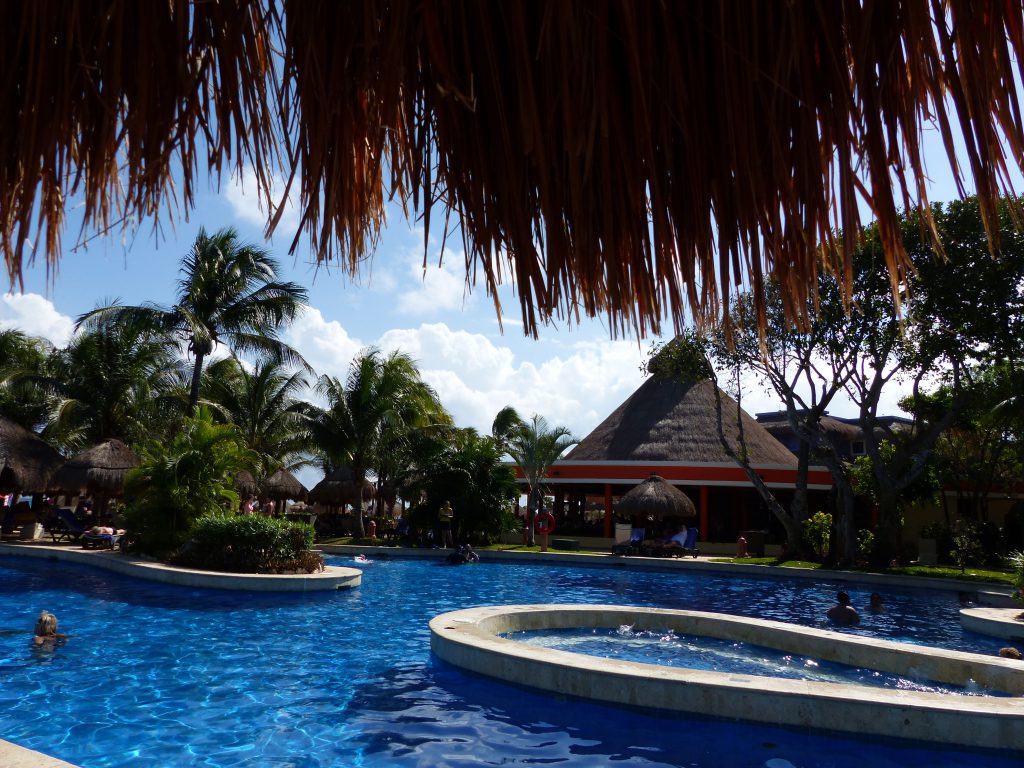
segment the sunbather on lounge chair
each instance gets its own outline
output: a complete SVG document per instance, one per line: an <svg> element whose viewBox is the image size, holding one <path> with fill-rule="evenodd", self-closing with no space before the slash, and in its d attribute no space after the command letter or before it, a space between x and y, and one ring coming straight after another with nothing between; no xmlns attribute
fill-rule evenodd
<svg viewBox="0 0 1024 768"><path fill-rule="evenodd" d="M100 549L105 548L112 549L116 547L121 537L125 534L125 529L115 529L111 527L101 526L94 526L82 534L82 544L84 549Z"/></svg>

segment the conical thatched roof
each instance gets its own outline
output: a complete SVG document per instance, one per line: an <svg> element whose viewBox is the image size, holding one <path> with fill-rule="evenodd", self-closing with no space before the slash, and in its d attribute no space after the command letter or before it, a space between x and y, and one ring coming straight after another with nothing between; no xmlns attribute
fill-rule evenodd
<svg viewBox="0 0 1024 768"><path fill-rule="evenodd" d="M242 497L255 496L259 490L255 479L251 473L245 470L241 470L235 475L234 488Z"/></svg>
<svg viewBox="0 0 1024 768"><path fill-rule="evenodd" d="M664 316L684 327L689 309L698 321L727 311L729 287L748 274L758 297L765 274L778 277L793 317L815 289L821 243L839 275L853 252L834 241L838 232L856 233L864 210L879 221L882 245L895 278L909 266L897 226L900 207L928 204L923 125L933 123L950 157L962 141L961 161L948 167L959 186L979 190L987 232L998 232L997 197L1024 163L1018 65L1024 58L1024 8L1014 0L864 0L751 4L747 0L651 2L572 0L477 2L255 0L81 3L64 0L3 3L0 24L5 76L0 77L0 198L4 203L0 240L12 281L19 276L26 242L54 263L60 254L63 208L75 187L89 232L117 219L135 222L172 205L192 206L197 180L252 164L261 194L279 204L271 185L283 175L302 217L295 242L354 271L376 243L392 195L423 217L425 239L454 211L467 242L466 266L491 294L504 275L514 274L526 333L550 317L608 314L611 329L658 330Z"/></svg>
<svg viewBox="0 0 1024 768"><path fill-rule="evenodd" d="M340 467L333 470L309 492L309 501L332 506L340 506L344 504L349 504L354 506L360 502L372 499L374 495L374 488L372 483L364 480L361 495L357 491L352 471L349 467Z"/></svg>
<svg viewBox="0 0 1024 768"><path fill-rule="evenodd" d="M308 491L294 475L283 469L279 469L259 485L263 495L275 500L291 499L304 501L307 497Z"/></svg>
<svg viewBox="0 0 1024 768"><path fill-rule="evenodd" d="M108 439L68 460L52 477L49 484L50 489L75 494L83 492L89 494L116 495L122 493L128 472L138 466L140 462L139 456L121 441L116 439Z"/></svg>
<svg viewBox="0 0 1024 768"><path fill-rule="evenodd" d="M48 489L48 482L53 474L64 462L63 457L54 449L33 433L7 418L0 415L0 493L19 491L23 493L44 492Z"/></svg>
<svg viewBox="0 0 1024 768"><path fill-rule="evenodd" d="M658 475L652 475L622 496L615 505L616 511L628 515L651 515L657 518L670 517L692 517L696 515L695 506L687 495Z"/></svg>
<svg viewBox="0 0 1024 768"><path fill-rule="evenodd" d="M672 379L651 377L568 454L564 460L583 461L660 461L686 463L733 463L719 441L713 382L685 383ZM744 411L741 417L750 464L796 466L797 458ZM739 451L735 401L721 391L724 433L732 445Z"/></svg>

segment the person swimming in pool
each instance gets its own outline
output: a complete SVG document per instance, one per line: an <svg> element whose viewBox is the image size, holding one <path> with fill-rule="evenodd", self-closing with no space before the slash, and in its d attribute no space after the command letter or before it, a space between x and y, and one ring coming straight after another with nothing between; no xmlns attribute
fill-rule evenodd
<svg viewBox="0 0 1024 768"><path fill-rule="evenodd" d="M67 636L58 632L58 623L55 615L47 611L42 611L37 620L34 631L33 644L38 646L46 644L51 644L60 641L66 640Z"/></svg>
<svg viewBox="0 0 1024 768"><path fill-rule="evenodd" d="M848 594L844 591L837 592L837 604L827 611L827 618L833 623L839 626L848 626L855 625L860 623L860 617L857 611L850 604L850 599Z"/></svg>

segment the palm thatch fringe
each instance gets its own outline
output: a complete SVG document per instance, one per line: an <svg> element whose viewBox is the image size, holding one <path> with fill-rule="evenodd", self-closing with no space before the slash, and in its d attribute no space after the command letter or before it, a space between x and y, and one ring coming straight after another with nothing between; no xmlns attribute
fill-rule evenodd
<svg viewBox="0 0 1024 768"><path fill-rule="evenodd" d="M653 516L658 519L665 517L696 517L696 509L691 499L682 491L655 473L621 497L615 504L616 512L627 515Z"/></svg>
<svg viewBox="0 0 1024 768"><path fill-rule="evenodd" d="M108 439L73 457L55 472L49 483L50 489L75 495L83 492L91 495L116 496L122 492L127 474L141 463L139 456L121 441L116 439Z"/></svg>
<svg viewBox="0 0 1024 768"><path fill-rule="evenodd" d="M372 483L364 480L360 494L357 490L352 471L349 467L339 467L333 470L310 491L309 498L311 502L332 506L340 506L347 504L355 506L362 501L367 501L374 498L375 490Z"/></svg>
<svg viewBox="0 0 1024 768"><path fill-rule="evenodd" d="M482 281L500 313L497 285L514 282L527 334L549 319L607 314L611 331L661 332L662 317L681 330L690 311L699 324L727 318L729 295L743 279L760 299L767 275L778 278L790 317L800 321L821 268L850 280L850 256L864 209L876 216L894 286L910 266L899 235L898 209L922 206L929 229L922 131L934 124L946 148L958 188L975 187L995 252L997 199L1024 164L1024 136L1019 91L1024 63L1024 5L1018 0L858 0L816 3L566 1L552 2L422 2L418 0L247 0L81 3L75 0L5 3L0 14L0 110L7 120L0 138L0 243L12 282L19 280L27 242L56 262L66 199L80 195L86 232L193 205L193 186L200 171L251 166L277 223L284 207L270 197L275 170L298 196L301 228L318 260L338 259L353 272L376 244L391 196L423 215L426 243L438 221L458 220L466 249L467 283Z"/></svg>
<svg viewBox="0 0 1024 768"><path fill-rule="evenodd" d="M33 433L7 418L0 415L0 493L20 492L24 493L45 492L48 488L48 483L52 475L64 462L64 458L54 449Z"/></svg>
<svg viewBox="0 0 1024 768"><path fill-rule="evenodd" d="M262 495L277 501L289 500L306 501L309 492L296 477L286 470L280 469L259 484Z"/></svg>
<svg viewBox="0 0 1024 768"><path fill-rule="evenodd" d="M565 461L660 461L682 463L734 463L719 440L713 381L686 383L677 380L651 377L587 436L565 457ZM773 465L796 466L797 458L745 412L741 414L747 458L752 465ZM741 453L736 402L721 390L723 431L736 453Z"/></svg>
<svg viewBox="0 0 1024 768"><path fill-rule="evenodd" d="M256 495L258 491L258 487L255 479L251 473L245 470L241 470L236 475L234 483L234 488L243 499Z"/></svg>

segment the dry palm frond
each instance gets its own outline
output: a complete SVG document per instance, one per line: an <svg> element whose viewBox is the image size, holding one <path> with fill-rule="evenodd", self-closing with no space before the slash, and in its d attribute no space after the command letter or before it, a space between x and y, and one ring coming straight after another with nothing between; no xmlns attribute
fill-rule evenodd
<svg viewBox="0 0 1024 768"><path fill-rule="evenodd" d="M104 14L71 0L5 4L0 27L6 58L0 84L0 105L14 122L0 140L0 234L12 279L18 276L25 238L38 226L54 259L63 201L75 189L86 199L86 225L105 226L112 210L134 217L166 207L175 163L181 164L181 203L189 207L203 141L215 172L228 157L253 163L266 195L278 145L284 147L284 171L298 192L303 231L318 259L340 259L353 273L375 244L391 196L423 213L428 235L437 213L457 217L465 240L467 277L496 297L499 283L513 278L528 334L550 318L606 314L612 331L660 332L664 316L680 329L689 309L699 324L722 319L736 284L747 281L758 296L767 274L778 277L790 316L798 320L823 267L850 278L850 259L862 221L858 200L876 217L894 285L910 267L899 236L898 209L927 203L921 136L934 123L952 157L957 136L963 140L965 167L952 163L958 185L975 185L990 233L995 234L996 200L1024 161L1024 136L1018 94L1024 50L1024 8L1019 0L842 0L834 2L632 2L625 0L462 2L443 0L235 0L139 4L107 0ZM280 80L271 65L270 44L283 46Z"/></svg>

